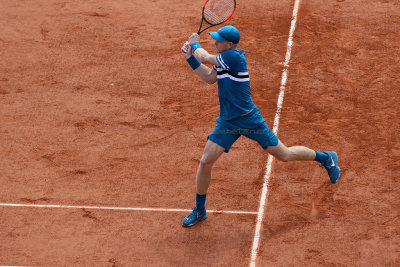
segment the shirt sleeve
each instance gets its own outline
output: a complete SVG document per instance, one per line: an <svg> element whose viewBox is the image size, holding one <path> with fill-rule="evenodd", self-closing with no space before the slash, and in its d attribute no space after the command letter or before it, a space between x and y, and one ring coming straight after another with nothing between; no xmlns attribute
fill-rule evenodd
<svg viewBox="0 0 400 267"><path fill-rule="evenodd" d="M231 51L226 51L220 54L216 57L217 61L222 69L225 70L229 70L231 69L232 59L232 55Z"/></svg>

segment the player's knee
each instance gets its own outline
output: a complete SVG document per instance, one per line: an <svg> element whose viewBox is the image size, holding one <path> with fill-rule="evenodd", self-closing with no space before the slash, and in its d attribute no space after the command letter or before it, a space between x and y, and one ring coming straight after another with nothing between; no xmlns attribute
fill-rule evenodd
<svg viewBox="0 0 400 267"><path fill-rule="evenodd" d="M212 166L214 162L207 157L205 156L203 156L200 161L200 167L203 167Z"/></svg>

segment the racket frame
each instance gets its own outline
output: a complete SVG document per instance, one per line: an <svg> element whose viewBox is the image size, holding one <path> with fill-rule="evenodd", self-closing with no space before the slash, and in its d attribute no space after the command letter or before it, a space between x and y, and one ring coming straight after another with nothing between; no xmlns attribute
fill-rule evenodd
<svg viewBox="0 0 400 267"><path fill-rule="evenodd" d="M232 13L223 21L219 23L215 24L211 23L204 17L204 13L205 7L207 4L209 0L206 0L205 4L203 5L202 14L202 18L201 23L199 29L197 33L199 35L204 31L214 26L220 25L221 24L227 21L233 14L236 8L236 0L232 0L234 1L234 7ZM206 27L205 29L201 30L203 24L203 20L211 26Z"/></svg>

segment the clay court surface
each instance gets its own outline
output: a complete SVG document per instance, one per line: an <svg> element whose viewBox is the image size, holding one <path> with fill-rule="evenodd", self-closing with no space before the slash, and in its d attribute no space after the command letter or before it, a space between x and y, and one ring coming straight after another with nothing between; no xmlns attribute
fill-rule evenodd
<svg viewBox="0 0 400 267"><path fill-rule="evenodd" d="M268 156L254 141L241 137L228 154L224 154L215 165L207 202L208 213L208 219L189 229L181 227L181 221L189 212L174 209L190 210L194 206L195 174L208 135L215 127L219 109L216 85L207 85L192 71L180 53L180 48L190 34L198 29L203 0L60 1L50 0L22 1L0 0L0 265L37 266L248 266L251 260L252 246ZM319 150L334 150L338 152L342 175L338 184L331 185L325 171L314 162L284 163L273 160L256 261L256 266L400 266L399 182L400 148L399 90L400 86L400 2L396 0L301 0L299 8L278 133L278 137L288 146L301 144ZM239 49L246 49L253 99L270 127L274 124L294 4L292 0L268 1L238 0L236 12L228 23L238 27L242 35ZM213 42L208 34L201 34L203 47L214 53Z"/></svg>

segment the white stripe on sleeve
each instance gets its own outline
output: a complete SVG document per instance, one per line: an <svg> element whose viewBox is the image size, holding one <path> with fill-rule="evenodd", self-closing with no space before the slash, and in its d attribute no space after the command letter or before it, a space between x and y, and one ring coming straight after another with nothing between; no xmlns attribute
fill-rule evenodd
<svg viewBox="0 0 400 267"><path fill-rule="evenodd" d="M217 56L217 60L220 65L223 69L228 70L230 69L228 65L225 64L222 58L221 54Z"/></svg>

